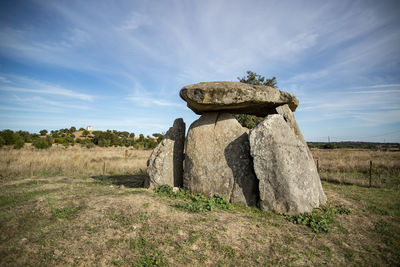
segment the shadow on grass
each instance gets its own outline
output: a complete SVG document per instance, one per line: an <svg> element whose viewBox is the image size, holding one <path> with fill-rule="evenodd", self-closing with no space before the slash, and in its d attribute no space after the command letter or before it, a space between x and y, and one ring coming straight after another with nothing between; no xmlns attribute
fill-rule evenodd
<svg viewBox="0 0 400 267"><path fill-rule="evenodd" d="M146 181L148 177L146 174L136 174L132 175L116 175L96 176L92 176L92 178L96 180L99 183L103 184L107 184L122 185L129 188L144 188L145 186Z"/></svg>

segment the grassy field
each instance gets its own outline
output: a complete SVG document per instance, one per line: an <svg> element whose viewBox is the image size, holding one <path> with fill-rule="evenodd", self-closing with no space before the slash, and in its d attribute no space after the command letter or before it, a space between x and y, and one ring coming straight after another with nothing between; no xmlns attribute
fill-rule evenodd
<svg viewBox="0 0 400 267"><path fill-rule="evenodd" d="M327 223L330 231L317 233L305 225L293 223L293 219L281 215L241 206L233 206L228 209L222 209L217 206L210 212L190 212L198 199L171 194L162 194L142 188L145 164L149 151L128 150L127 157L123 148L97 148L89 150L76 147L66 149L54 147L50 150L39 151L26 148L19 151L1 149L0 167L2 178L0 185L0 266L43 265L147 266L158 265L165 266L240 265L244 266L263 265L331 265L372 266L381 265L394 266L400 264L400 190L392 188L368 188L350 185L322 183L329 200L324 212L318 209L311 222ZM31 177L30 161L36 164ZM106 175L102 176L104 160L106 164ZM329 213L334 210L343 212Z"/></svg>
<svg viewBox="0 0 400 267"><path fill-rule="evenodd" d="M104 171L104 163L105 165L105 173L110 175L117 174L122 175L136 173L141 170L146 170L146 162L151 152L150 150L137 150L132 148L118 147L104 148L106 147L83 148L79 145L71 146L66 148L61 145L58 146L54 145L49 149L41 150L36 149L28 144L23 148L18 150L12 149L0 149L0 179L6 180L24 178L31 176L51 177L59 175L84 177L85 176L102 175Z"/></svg>
<svg viewBox="0 0 400 267"><path fill-rule="evenodd" d="M311 150L316 161L318 158L320 176L322 180L339 183L344 183L365 186L369 185L369 181L370 161L372 161L372 169L371 176L372 186L390 188L400 189L400 152L377 151L369 150L341 149L330 150L322 149Z"/></svg>

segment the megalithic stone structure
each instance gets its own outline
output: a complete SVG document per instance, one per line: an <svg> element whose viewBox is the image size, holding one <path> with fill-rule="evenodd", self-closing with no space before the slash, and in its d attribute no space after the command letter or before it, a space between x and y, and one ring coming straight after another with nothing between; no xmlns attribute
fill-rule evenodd
<svg viewBox="0 0 400 267"><path fill-rule="evenodd" d="M148 162L148 171L151 186L166 184L173 186L183 186L194 193L201 193L209 197L218 194L232 202L248 205L257 205L262 209L293 214L308 212L326 202L326 197L311 153L297 124L294 113L299 103L295 95L266 86L245 84L238 82L204 82L183 87L179 94L187 103L188 107L202 116L189 127L186 142L185 166L182 183L182 168L176 168L174 173L170 166L182 166L183 153L184 127L183 121L179 121L167 132L166 137L152 153ZM265 117L265 119L251 131L241 126L231 114L247 114Z"/></svg>

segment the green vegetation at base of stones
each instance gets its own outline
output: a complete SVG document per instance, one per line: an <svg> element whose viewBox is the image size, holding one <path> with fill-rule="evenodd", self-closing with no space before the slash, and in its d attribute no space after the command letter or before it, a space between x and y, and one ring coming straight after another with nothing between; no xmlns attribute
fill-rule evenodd
<svg viewBox="0 0 400 267"><path fill-rule="evenodd" d="M175 199L184 199L186 202L174 204L174 206L188 212L199 213L203 213L219 209L220 210L233 210L237 205L233 205L219 195L215 195L211 198L208 198L200 194L195 195L184 189L179 189L178 191L174 192L172 187L167 185L163 185L155 189L155 192L159 195L169 197ZM315 233L328 232L330 231L329 224L334 222L334 219L337 214L350 214L350 210L340 206L333 207L327 206L322 206L315 209L310 213L305 213L293 216L282 213L281 214L285 219L295 224L299 224L307 226ZM270 215L270 213L261 210L260 213Z"/></svg>
<svg viewBox="0 0 400 267"><path fill-rule="evenodd" d="M315 209L310 213L305 213L293 216L282 213L283 216L289 221L295 224L300 224L305 225L311 228L314 233L319 233L324 232L326 233L330 231L329 224L333 222L336 214L350 214L350 210L346 208L338 206L336 207L322 206L319 208Z"/></svg>
<svg viewBox="0 0 400 267"><path fill-rule="evenodd" d="M226 199L219 195L215 195L211 198L208 198L203 195L199 194L194 195L188 191L180 188L177 192L173 192L173 188L167 185L163 185L155 189L155 191L158 195L165 196L175 199L183 199L188 202L174 204L174 206L188 212L198 212L202 213L212 211L217 209L224 210L232 210L233 208L232 204L227 201Z"/></svg>

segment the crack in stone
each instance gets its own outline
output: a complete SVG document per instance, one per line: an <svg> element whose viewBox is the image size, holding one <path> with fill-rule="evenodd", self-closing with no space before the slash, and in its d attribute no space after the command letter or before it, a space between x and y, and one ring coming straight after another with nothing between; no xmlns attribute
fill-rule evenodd
<svg viewBox="0 0 400 267"><path fill-rule="evenodd" d="M214 130L218 121L219 115L220 117L220 112L217 112L216 121L215 119L214 128Z"/></svg>

